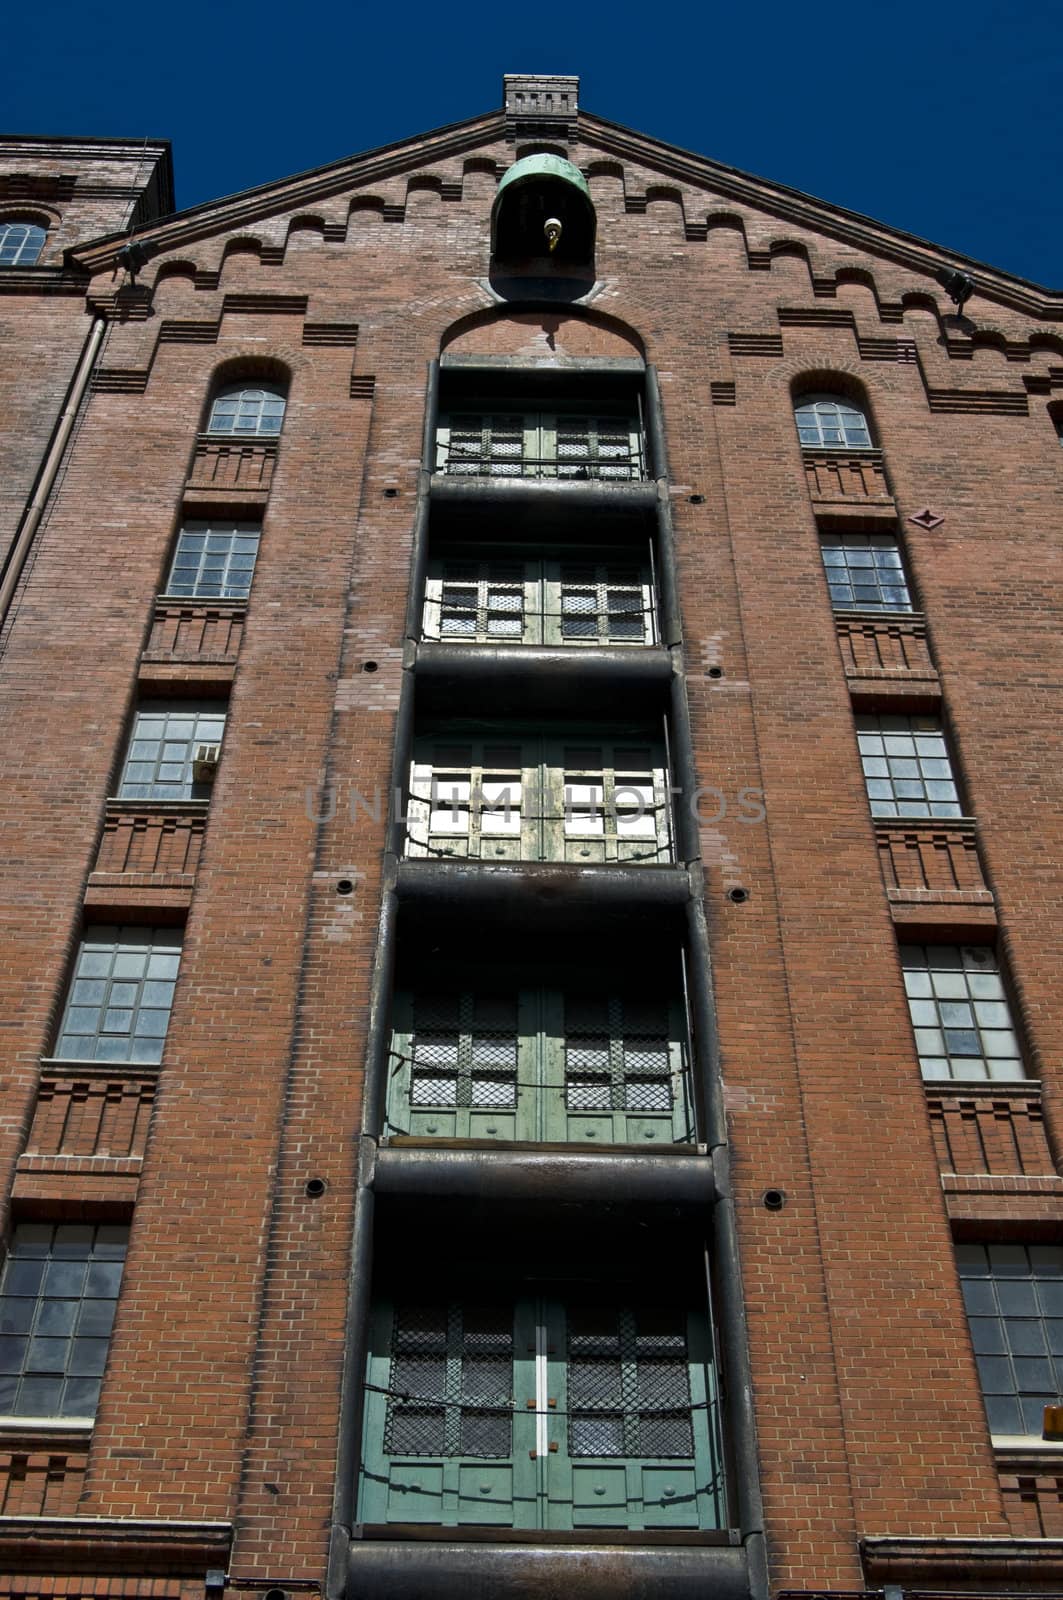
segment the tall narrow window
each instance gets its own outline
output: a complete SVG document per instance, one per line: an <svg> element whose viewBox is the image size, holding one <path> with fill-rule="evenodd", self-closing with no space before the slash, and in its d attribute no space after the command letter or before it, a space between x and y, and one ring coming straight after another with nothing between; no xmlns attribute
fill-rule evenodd
<svg viewBox="0 0 1063 1600"><path fill-rule="evenodd" d="M827 394L812 394L800 397L795 403L795 419L801 445L807 448L835 448L866 449L871 447L872 441L866 417L860 408L839 396Z"/></svg>
<svg viewBox="0 0 1063 1600"><path fill-rule="evenodd" d="M853 533L844 532L823 535L821 546L832 605L837 610L910 611L912 607L901 556L895 537L888 534Z"/></svg>
<svg viewBox="0 0 1063 1600"><path fill-rule="evenodd" d="M943 730L935 717L915 715L878 715L864 713L856 714L857 737L872 817L924 817L955 818L963 815Z"/></svg>
<svg viewBox="0 0 1063 1600"><path fill-rule="evenodd" d="M910 1012L923 1078L932 1079L981 1080L1022 1080L1027 1076L1019 1040L993 950L987 946L903 945L900 951Z"/></svg>
<svg viewBox="0 0 1063 1600"><path fill-rule="evenodd" d="M36 224L20 221L0 221L0 267L21 266L31 266L36 264L43 248L46 236L45 229Z"/></svg>
<svg viewBox="0 0 1063 1600"><path fill-rule="evenodd" d="M205 599L244 599L249 593L259 546L260 530L256 523L195 521L186 523L180 530L166 587L166 596Z"/></svg>
<svg viewBox="0 0 1063 1600"><path fill-rule="evenodd" d="M137 710L119 789L119 798L177 802L209 798L212 779L212 763L216 765L226 722L224 702L199 702L159 701L143 705Z"/></svg>
<svg viewBox="0 0 1063 1600"><path fill-rule="evenodd" d="M232 383L221 388L213 400L206 432L215 435L236 435L245 437L272 436L280 433L286 409L286 390L277 383Z"/></svg>
<svg viewBox="0 0 1063 1600"><path fill-rule="evenodd" d="M129 1228L116 1225L22 1223L13 1230L0 1280L0 1415L23 1418L91 1420L97 1407L126 1251Z"/></svg>
<svg viewBox="0 0 1063 1600"><path fill-rule="evenodd" d="M974 1243L956 1245L961 1282L990 1430L994 1436L1020 1436L1041 1441L1045 1406L1063 1404L1063 1246L1048 1244Z"/></svg>
<svg viewBox="0 0 1063 1600"><path fill-rule="evenodd" d="M98 925L87 928L78 954L55 1050L57 1059L120 1062L158 1063L161 1059L170 1016L181 953L181 931L171 928Z"/></svg>

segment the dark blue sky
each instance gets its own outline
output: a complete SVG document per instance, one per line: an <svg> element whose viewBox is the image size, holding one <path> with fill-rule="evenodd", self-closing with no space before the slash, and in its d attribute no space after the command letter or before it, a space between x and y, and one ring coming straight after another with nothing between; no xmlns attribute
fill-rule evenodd
<svg viewBox="0 0 1063 1600"><path fill-rule="evenodd" d="M66 0L42 0L7 12L0 65L0 121L8 132L168 137L173 141L178 205L189 206L491 109L500 103L503 71L580 73L583 106L604 117L852 209L1042 284L1063 288L1059 107L1063 104L1063 11L1058 0L929 0L820 0L680 7L670 0L639 4L483 6L361 3L278 4L275 0L212 0L207 4L117 4L101 10Z"/></svg>

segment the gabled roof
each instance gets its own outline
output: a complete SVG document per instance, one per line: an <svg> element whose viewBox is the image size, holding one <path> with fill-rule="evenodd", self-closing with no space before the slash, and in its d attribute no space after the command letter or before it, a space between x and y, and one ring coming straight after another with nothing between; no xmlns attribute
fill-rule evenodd
<svg viewBox="0 0 1063 1600"><path fill-rule="evenodd" d="M1063 320L1063 290L1053 290L777 182L763 179L580 110L578 116L580 144L600 150L603 158L632 161L678 183L710 191L714 197L738 203L932 277L943 265L959 265L973 277L977 293L1049 321ZM271 215L306 208L346 190L361 188L500 142L511 126L500 109L187 209L135 231L137 240L151 241L158 251L175 249L212 235L246 228ZM69 250L68 260L92 271L108 268L131 235L114 233Z"/></svg>

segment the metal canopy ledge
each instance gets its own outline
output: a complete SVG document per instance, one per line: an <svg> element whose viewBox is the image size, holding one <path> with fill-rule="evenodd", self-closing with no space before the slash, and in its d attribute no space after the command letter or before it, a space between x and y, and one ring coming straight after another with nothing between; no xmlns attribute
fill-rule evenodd
<svg viewBox="0 0 1063 1600"><path fill-rule="evenodd" d="M662 1545L571 1544L565 1547L528 1543L389 1542L352 1541L349 1552L346 1600L568 1600L576 1593L584 1600L706 1600L745 1600L749 1592L746 1558L741 1547Z"/></svg>
<svg viewBox="0 0 1063 1600"><path fill-rule="evenodd" d="M574 1150L415 1148L391 1145L377 1150L372 1185L378 1194L400 1194L499 1200L533 1200L541 1198L572 1203L612 1200L635 1204L662 1203L682 1207L710 1206L716 1196L712 1156L668 1150L587 1153Z"/></svg>
<svg viewBox="0 0 1063 1600"><path fill-rule="evenodd" d="M428 642L417 646L418 707L431 711L438 702L452 714L456 694L464 707L496 709L528 715L530 711L564 711L570 714L575 706L583 718L596 714L616 716L619 705L625 718L658 710L672 676L670 653L661 647L631 647L572 648L531 645L493 646Z"/></svg>
<svg viewBox="0 0 1063 1600"><path fill-rule="evenodd" d="M669 681L672 673L671 656L665 648L652 646L612 647L465 644L423 642L417 646L417 669L420 674L458 678L478 676L488 669L493 676L504 675L514 678L547 672L554 676L569 676L583 685L588 679L603 678L618 687L629 681Z"/></svg>
<svg viewBox="0 0 1063 1600"><path fill-rule="evenodd" d="M533 506L545 513L551 506L587 509L601 515L612 509L619 512L653 510L659 496L656 482L650 479L628 482L607 482L600 480L576 481L553 479L528 479L484 476L479 477L433 473L430 492L433 503L461 502L505 506Z"/></svg>
<svg viewBox="0 0 1063 1600"><path fill-rule="evenodd" d="M566 863L495 863L455 858L444 863L423 859L399 861L396 873L396 888L400 899L427 902L460 902L472 906L485 905L564 910L590 903L598 907L662 907L686 905L691 896L690 876L685 866L627 865L574 865Z"/></svg>

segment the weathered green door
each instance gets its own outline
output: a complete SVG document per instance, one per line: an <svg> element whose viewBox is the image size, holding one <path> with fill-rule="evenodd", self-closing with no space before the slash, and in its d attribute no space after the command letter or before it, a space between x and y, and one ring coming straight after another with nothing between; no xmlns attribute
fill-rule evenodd
<svg viewBox="0 0 1063 1600"><path fill-rule="evenodd" d="M360 1516L362 1522L567 1529L697 1529L723 1526L725 1513L711 1345L704 1317L682 1309L652 1309L601 1301L529 1297L497 1304L401 1302L379 1306L373 1318L367 1380Z"/></svg>
<svg viewBox="0 0 1063 1600"><path fill-rule="evenodd" d="M543 589L544 641L551 644L582 645L652 644L656 639L654 592L649 566L635 559L612 555L604 559L570 557L545 561Z"/></svg>
<svg viewBox="0 0 1063 1600"><path fill-rule="evenodd" d="M516 991L397 994L394 1003L394 1029L390 1062L385 1135L401 1134L425 1137L528 1141L540 1140L539 1062L541 1051L538 995Z"/></svg>
<svg viewBox="0 0 1063 1600"><path fill-rule="evenodd" d="M544 1306L549 1346L556 1351L549 1364L550 1398L556 1400L556 1419L550 1423L547 1526L557 1529L692 1529L721 1527L725 1520L722 1469L716 1438L716 1397L706 1319L686 1310L637 1307L607 1301L565 1307L554 1303Z"/></svg>
<svg viewBox="0 0 1063 1600"><path fill-rule="evenodd" d="M523 411L450 413L441 416L437 432L436 470L451 475L475 475L621 481L642 478L645 468L641 433L636 418L620 415L555 414Z"/></svg>
<svg viewBox="0 0 1063 1600"><path fill-rule="evenodd" d="M534 1448L535 1416L515 1404L516 1393L534 1393L534 1330L521 1309L507 1304L486 1307L442 1302L382 1304L372 1318L366 1396L360 1520L371 1523L418 1523L452 1527L470 1524L515 1528L539 1526L539 1484Z"/></svg>
<svg viewBox="0 0 1063 1600"><path fill-rule="evenodd" d="M570 990L485 991L397 994L384 1135L573 1143L584 1145L634 1144L643 1148L694 1143L695 1131L685 1026L679 1003L661 996L624 996L606 991Z"/></svg>
<svg viewBox="0 0 1063 1600"><path fill-rule="evenodd" d="M425 736L416 741L411 767L405 852L409 857L462 858L486 861L566 861L579 865L610 863L657 865L673 861L671 806L663 745L653 740L555 739L529 733L502 737L473 734L462 738Z"/></svg>
<svg viewBox="0 0 1063 1600"><path fill-rule="evenodd" d="M547 1139L583 1144L636 1144L644 1147L693 1142L694 1128L684 1030L677 1004L663 999L571 991L545 996L547 1007L544 1032L547 1037Z"/></svg>

